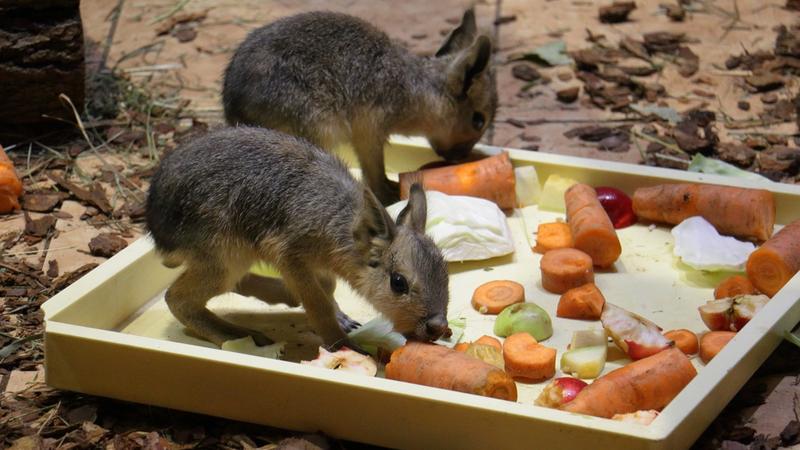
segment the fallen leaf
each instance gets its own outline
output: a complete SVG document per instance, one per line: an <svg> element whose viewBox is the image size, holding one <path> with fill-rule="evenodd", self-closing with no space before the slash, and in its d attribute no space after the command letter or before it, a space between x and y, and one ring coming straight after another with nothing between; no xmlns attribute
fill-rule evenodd
<svg viewBox="0 0 800 450"><path fill-rule="evenodd" d="M566 43L562 40L556 40L541 46L529 53L525 53L517 58L522 59L531 60L535 62L543 62L546 64L551 66L566 65L572 64L573 60L570 56L566 54Z"/></svg>
<svg viewBox="0 0 800 450"><path fill-rule="evenodd" d="M34 212L51 212L61 201L61 197L58 193L40 194L26 194L22 196L22 209Z"/></svg>
<svg viewBox="0 0 800 450"><path fill-rule="evenodd" d="M47 215L43 216L38 219L31 219L26 210L24 214L25 220L25 233L30 236L39 237L46 237L54 227L57 220L53 215Z"/></svg>
<svg viewBox="0 0 800 450"><path fill-rule="evenodd" d="M115 234L107 233L101 233L90 240L89 245L90 253L95 256L99 256L109 258L128 246L127 241Z"/></svg>

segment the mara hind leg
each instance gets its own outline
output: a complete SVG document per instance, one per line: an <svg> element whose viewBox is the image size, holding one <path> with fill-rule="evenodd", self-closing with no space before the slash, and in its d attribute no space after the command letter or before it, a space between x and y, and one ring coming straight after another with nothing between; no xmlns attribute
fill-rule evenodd
<svg viewBox="0 0 800 450"><path fill-rule="evenodd" d="M289 290L282 279L262 276L248 272L237 284L234 291L242 295L250 296L270 304L282 303L292 306L296 306L300 305L300 299L295 298ZM327 297L332 299L336 284L336 280L334 275L320 273L317 279L320 287ZM334 301L336 308L336 315L337 321L340 327L344 332L348 332L360 326L358 322L352 319L340 310Z"/></svg>
<svg viewBox="0 0 800 450"><path fill-rule="evenodd" d="M228 263L213 257L186 259L186 270L168 289L165 296L166 303L174 316L193 333L219 346L226 341L251 336L257 345L268 345L274 342L260 332L237 325L222 319L207 308L207 302L215 296L231 291L237 280L241 278L249 266Z"/></svg>

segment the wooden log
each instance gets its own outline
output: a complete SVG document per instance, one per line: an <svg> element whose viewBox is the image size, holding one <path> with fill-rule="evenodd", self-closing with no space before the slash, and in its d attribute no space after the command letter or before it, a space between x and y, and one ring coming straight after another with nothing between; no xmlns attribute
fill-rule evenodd
<svg viewBox="0 0 800 450"><path fill-rule="evenodd" d="M78 0L0 0L0 96L2 103L0 110L0 124L7 128L14 125L29 126L39 124L57 125L55 120L42 117L46 115L73 120L72 114L59 99L59 94L63 93L70 97L77 108L82 110L85 96L85 71L83 33Z"/></svg>

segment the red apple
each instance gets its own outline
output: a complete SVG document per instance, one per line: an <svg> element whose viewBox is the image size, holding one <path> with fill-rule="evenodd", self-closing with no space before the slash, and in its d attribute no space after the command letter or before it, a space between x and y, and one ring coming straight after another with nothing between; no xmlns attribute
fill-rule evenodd
<svg viewBox="0 0 800 450"><path fill-rule="evenodd" d="M595 187L598 199L610 218L615 229L625 228L635 223L637 219L632 207L632 201L630 197L622 191L616 188L610 187Z"/></svg>
<svg viewBox="0 0 800 450"><path fill-rule="evenodd" d="M728 298L710 301L698 308L703 321L711 331L738 331L769 301L769 297L762 295L752 295L746 294Z"/></svg>
<svg viewBox="0 0 800 450"><path fill-rule="evenodd" d="M571 377L561 377L554 380L545 387L539 396L535 401L535 405L553 408L557 408L573 400L584 387L587 386L587 383L579 379Z"/></svg>
<svg viewBox="0 0 800 450"><path fill-rule="evenodd" d="M606 301L601 316L602 324L617 346L621 349L633 360L641 359L656 353L671 346L673 342L663 336L661 328L650 321L636 314L614 305Z"/></svg>
<svg viewBox="0 0 800 450"><path fill-rule="evenodd" d="M731 330L733 298L724 298L717 300L709 301L698 308L701 318L708 328L713 331L719 331L723 330L727 331Z"/></svg>

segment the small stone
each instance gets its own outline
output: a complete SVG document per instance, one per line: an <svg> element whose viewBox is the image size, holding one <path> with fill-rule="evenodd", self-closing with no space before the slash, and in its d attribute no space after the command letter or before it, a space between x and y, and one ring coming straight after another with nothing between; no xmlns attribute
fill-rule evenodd
<svg viewBox="0 0 800 450"><path fill-rule="evenodd" d="M741 100L737 102L737 106L740 110L745 111L749 111L751 106L750 103L744 100Z"/></svg>
<svg viewBox="0 0 800 450"><path fill-rule="evenodd" d="M189 42L195 39L197 35L197 31L194 26L182 24L176 26L173 33L177 40L182 43Z"/></svg>
<svg viewBox="0 0 800 450"><path fill-rule="evenodd" d="M541 74L536 68L529 64L515 64L512 68L512 75L516 78L528 82L534 81L541 78Z"/></svg>
<svg viewBox="0 0 800 450"><path fill-rule="evenodd" d="M738 55L733 55L726 59L725 64L726 69L731 70L732 70L738 67L742 62L742 57Z"/></svg>
<svg viewBox="0 0 800 450"><path fill-rule="evenodd" d="M762 103L767 104L773 104L777 102L778 98L777 94L773 92L769 92L761 96L761 99Z"/></svg>
<svg viewBox="0 0 800 450"><path fill-rule="evenodd" d="M623 1L625 2L616 1L610 5L599 8L599 20L603 23L619 23L627 21L629 15L636 7L636 3L632 1Z"/></svg>
<svg viewBox="0 0 800 450"><path fill-rule="evenodd" d="M572 80L573 76L574 75L570 72L561 72L557 74L557 78L562 81L568 81Z"/></svg>
<svg viewBox="0 0 800 450"><path fill-rule="evenodd" d="M108 233L100 233L100 234L91 239L88 245L89 245L90 253L95 256L99 256L109 258L123 249L129 244L124 239L114 234Z"/></svg>
<svg viewBox="0 0 800 450"><path fill-rule="evenodd" d="M558 101L565 103L572 103L577 99L580 92L580 88L576 86L557 91L556 96Z"/></svg>

